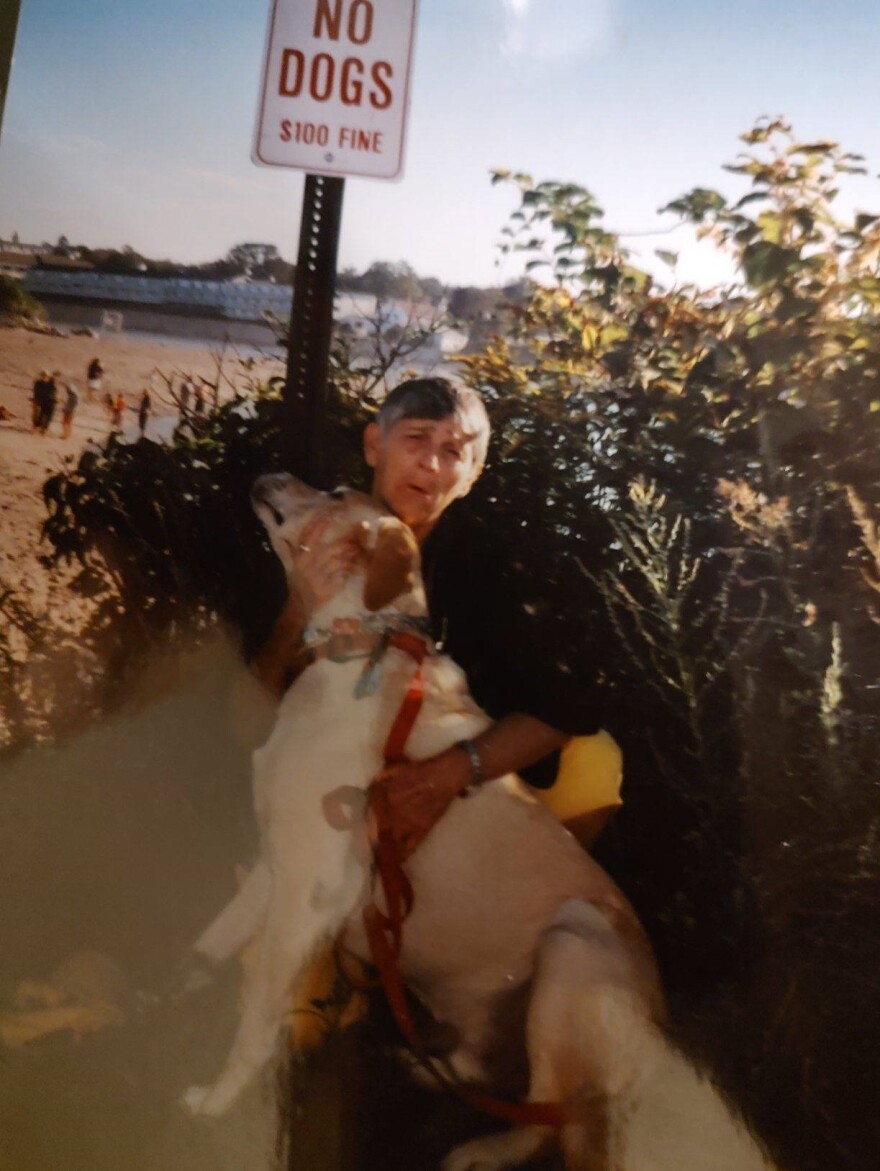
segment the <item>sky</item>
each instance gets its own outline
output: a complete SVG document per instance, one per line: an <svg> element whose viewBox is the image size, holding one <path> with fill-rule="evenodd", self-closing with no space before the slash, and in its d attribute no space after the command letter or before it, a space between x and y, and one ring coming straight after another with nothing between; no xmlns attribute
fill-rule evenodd
<svg viewBox="0 0 880 1171"><path fill-rule="evenodd" d="M339 263L362 270L375 260L407 260L418 272L454 284L493 284L516 275L516 262L497 263L500 232L517 201L514 189L489 183L492 167L525 170L538 179L570 180L590 188L606 211L606 223L652 265L655 247L680 252L679 278L711 283L725 268L657 209L696 185L736 192L736 180L721 168L743 148L737 137L761 115L785 114L801 139L832 138L867 157L871 173L846 195L861 210L880 210L880 4L869 0L635 0L419 0L404 175L401 180L347 179ZM257 0L23 0L0 145L0 236L37 242L65 236L93 247L130 245L146 255L195 263L215 259L241 240L273 242L288 260L296 257L302 172L258 167L250 159L270 1Z"/></svg>

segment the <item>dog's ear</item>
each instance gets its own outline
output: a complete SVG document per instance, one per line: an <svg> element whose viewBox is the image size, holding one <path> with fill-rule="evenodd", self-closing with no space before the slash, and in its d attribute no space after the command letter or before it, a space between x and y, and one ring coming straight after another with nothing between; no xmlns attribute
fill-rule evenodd
<svg viewBox="0 0 880 1171"><path fill-rule="evenodd" d="M374 548L367 553L368 560L364 590L364 605L368 611L376 611L387 605L398 596L412 587L414 571L418 565L419 553L418 545L412 531L398 518L386 517L379 520Z"/></svg>

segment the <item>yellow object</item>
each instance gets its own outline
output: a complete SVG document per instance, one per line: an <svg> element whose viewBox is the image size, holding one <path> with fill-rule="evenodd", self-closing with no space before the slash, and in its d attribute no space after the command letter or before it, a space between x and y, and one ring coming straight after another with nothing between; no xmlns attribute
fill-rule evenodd
<svg viewBox="0 0 880 1171"><path fill-rule="evenodd" d="M603 810L612 811L622 804L620 793L623 776L623 757L620 747L608 732L600 730L596 735L572 738L562 750L559 769L553 786L546 790L533 790L534 794L564 823Z"/></svg>
<svg viewBox="0 0 880 1171"><path fill-rule="evenodd" d="M303 1055L317 1048L330 1031L348 1027L365 1015L368 1001L365 991L354 987L342 977L338 967L335 946L330 943L317 952L294 991L288 1018L290 1029L289 1045L295 1053ZM354 956L346 955L346 967L360 976L366 975L366 969Z"/></svg>

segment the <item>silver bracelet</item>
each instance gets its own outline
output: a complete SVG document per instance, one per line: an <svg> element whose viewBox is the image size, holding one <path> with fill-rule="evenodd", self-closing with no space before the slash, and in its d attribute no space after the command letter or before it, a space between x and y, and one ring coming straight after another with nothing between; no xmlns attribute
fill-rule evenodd
<svg viewBox="0 0 880 1171"><path fill-rule="evenodd" d="M482 785L486 780L479 752L473 740L469 739L464 739L456 742L456 747L460 748L467 754L471 768L471 779L468 787L473 788Z"/></svg>

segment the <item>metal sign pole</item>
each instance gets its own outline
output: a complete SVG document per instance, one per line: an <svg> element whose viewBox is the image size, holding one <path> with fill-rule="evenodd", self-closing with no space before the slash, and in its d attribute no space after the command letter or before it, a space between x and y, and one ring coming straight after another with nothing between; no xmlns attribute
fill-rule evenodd
<svg viewBox="0 0 880 1171"><path fill-rule="evenodd" d="M288 349L287 375L283 396L283 438L286 460L297 474L315 486L326 487L322 454L323 426L327 397L327 379L332 331L337 256L345 179L306 174L298 254L296 264Z"/></svg>

